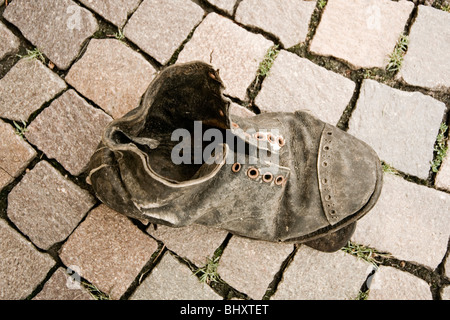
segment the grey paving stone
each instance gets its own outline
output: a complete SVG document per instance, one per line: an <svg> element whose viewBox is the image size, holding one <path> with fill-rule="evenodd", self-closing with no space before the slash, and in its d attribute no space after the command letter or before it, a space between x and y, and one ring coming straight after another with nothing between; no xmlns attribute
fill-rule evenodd
<svg viewBox="0 0 450 320"><path fill-rule="evenodd" d="M8 204L7 213L9 218L24 234L28 236L33 243L40 248L46 250L56 243L65 240L79 223L89 210L95 203L94 198L86 191L80 188L72 182L63 176L46 161L40 161L32 170L28 172L14 189L8 194Z"/></svg>
<svg viewBox="0 0 450 320"><path fill-rule="evenodd" d="M444 300L450 300L450 286L448 286L444 288L441 295L443 301Z"/></svg>
<svg viewBox="0 0 450 320"><path fill-rule="evenodd" d="M104 205L100 205L89 213L87 217L71 235L59 252L60 258L66 266L77 266L84 278L93 284L100 290L108 295L113 299L118 299L122 296L157 249L157 243L139 229L126 217L112 210Z"/></svg>
<svg viewBox="0 0 450 320"><path fill-rule="evenodd" d="M245 0L240 3L236 12L236 21L248 26L259 28L278 37L286 49L300 43L305 42L307 36L311 17L316 6L316 2L312 1L285 0L280 2L276 0L267 0L263 1L257 0Z"/></svg>
<svg viewBox="0 0 450 320"><path fill-rule="evenodd" d="M226 86L225 94L245 100L247 89L256 77L257 71L267 52L274 44L261 35L251 33L240 27L228 19L214 13L210 13L197 28L191 39L180 53L177 62L187 62L195 60L200 60L213 65L216 69L220 69L220 75Z"/></svg>
<svg viewBox="0 0 450 320"><path fill-rule="evenodd" d="M358 0L354 1L340 0L329 0L326 6L319 25L312 41L310 50L314 53L326 56L332 56L346 61L356 68L369 68L374 67L385 68L389 61L389 56L393 51L399 37L403 31L414 6L413 2L402 0L398 2L387 0Z"/></svg>
<svg viewBox="0 0 450 320"><path fill-rule="evenodd" d="M156 71L142 56L118 40L114 39L104 39L102 40L92 39L83 57L73 65L66 77L66 81L74 87L79 92L86 97L94 102L114 118L119 118L138 106L140 102L141 97L145 92L154 76Z"/></svg>
<svg viewBox="0 0 450 320"><path fill-rule="evenodd" d="M2 219L0 220L0 300L19 300L27 298L33 291L45 278L50 269L55 265L55 261L47 254L39 252L34 246L13 229Z"/></svg>
<svg viewBox="0 0 450 320"><path fill-rule="evenodd" d="M22 59L14 65L14 66L0 81L0 117L20 121L22 120L27 121L31 114L43 106L43 104L53 98L67 87L66 83L53 72L39 61L35 59Z"/></svg>
<svg viewBox="0 0 450 320"><path fill-rule="evenodd" d="M432 300L432 296L430 286L425 281L406 272L390 267L380 266L373 277L370 287L370 291L368 297L369 300Z"/></svg>
<svg viewBox="0 0 450 320"><path fill-rule="evenodd" d="M36 118L27 129L26 137L29 142L35 145L49 157L55 159L69 171L72 175L78 175L82 173L96 149L101 139L104 127L113 119L102 111L91 106L72 89L66 92L57 99Z"/></svg>
<svg viewBox="0 0 450 320"><path fill-rule="evenodd" d="M17 51L20 45L20 42L18 38L2 23L0 23L0 39L1 37L2 41L0 44L0 60L4 58L7 55L13 53Z"/></svg>
<svg viewBox="0 0 450 320"><path fill-rule="evenodd" d="M196 276L191 272L187 266L183 265L179 262L170 254L166 253L158 264L142 282L130 298L132 300L221 300L223 298L217 294L206 284L202 284Z"/></svg>
<svg viewBox="0 0 450 320"><path fill-rule="evenodd" d="M256 114L248 109L239 105L235 103L231 103L229 112L231 116L237 116L243 118L247 118L255 116Z"/></svg>
<svg viewBox="0 0 450 320"><path fill-rule="evenodd" d="M72 278L67 274L66 269L59 267L51 277L45 284L43 288L33 299L34 300L94 300L90 293L80 284L80 278Z"/></svg>
<svg viewBox="0 0 450 320"><path fill-rule="evenodd" d="M190 0L145 0L131 18L124 29L125 36L137 45L145 52L154 58L163 65L167 63L175 52L181 45L196 25L200 23L204 15L203 9Z"/></svg>
<svg viewBox="0 0 450 320"><path fill-rule="evenodd" d="M436 177L436 187L450 192L450 153L448 153L446 157L443 161L439 170Z"/></svg>
<svg viewBox="0 0 450 320"><path fill-rule="evenodd" d="M420 5L418 11L418 15L411 29L408 48L399 76L403 78L405 82L412 85L424 87L432 89L450 88L450 65L448 62L450 58L450 13L430 7Z"/></svg>
<svg viewBox="0 0 450 320"><path fill-rule="evenodd" d="M292 53L282 50L277 57L271 69L269 74L262 84L262 88L255 100L256 105L264 112L293 112L297 110L308 110L324 121L334 125L337 124L353 95L355 87L354 82L342 76L332 72Z"/></svg>
<svg viewBox="0 0 450 320"><path fill-rule="evenodd" d="M23 172L30 162L34 159L37 154L35 150L19 136L15 132L12 126L0 120L0 190L8 184L12 182L17 176Z"/></svg>
<svg viewBox="0 0 450 320"><path fill-rule="evenodd" d="M221 230L198 225L194 225L182 228L172 228L160 225L159 224L156 231L151 224L147 230L147 232L165 244L167 248L171 250L181 257L186 258L193 262L196 266L201 267L207 263L207 259L212 257L215 251L223 242L227 236L228 232Z"/></svg>
<svg viewBox="0 0 450 320"><path fill-rule="evenodd" d="M23 35L38 48L60 69L67 69L74 60L79 54L84 42L96 32L98 28L98 23L91 12L81 7L71 0L41 0L37 1L19 0L15 0L9 4L4 12L3 17L20 29Z"/></svg>
<svg viewBox="0 0 450 320"><path fill-rule="evenodd" d="M364 283L372 270L372 265L362 260L341 251L333 253L324 253L302 245L299 250L283 275L282 281L279 285L276 292L271 299L276 300L351 300L356 298L361 287Z"/></svg>
<svg viewBox="0 0 450 320"><path fill-rule="evenodd" d="M397 169L423 179L427 179L431 167L430 163L433 159L434 146L446 108L445 104L419 92L406 92L395 89L372 80L364 80L356 108L349 122L349 132L372 146L382 160Z"/></svg>
<svg viewBox="0 0 450 320"><path fill-rule="evenodd" d="M208 0L206 1L218 8L223 10L232 16L236 2L236 0Z"/></svg>
<svg viewBox="0 0 450 320"><path fill-rule="evenodd" d="M352 238L354 242L374 248L382 252L388 252L398 259L416 262L435 269L445 255L450 234L450 217L448 208L450 207L450 194L413 183L391 174L385 174L383 189L379 200L371 212L361 219L358 223L355 233Z"/></svg>
<svg viewBox="0 0 450 320"><path fill-rule="evenodd" d="M293 246L288 244L273 243L248 239L236 236L233 236L222 254L217 270L222 279L228 284L241 292L245 293L253 299L262 299L270 283L272 282L275 275L280 269L283 262L293 250Z"/></svg>
<svg viewBox="0 0 450 320"><path fill-rule="evenodd" d="M141 2L141 0L124 0L120 1L114 0L80 0L80 2L96 12L104 18L120 28L124 26L128 19L128 15L134 12Z"/></svg>

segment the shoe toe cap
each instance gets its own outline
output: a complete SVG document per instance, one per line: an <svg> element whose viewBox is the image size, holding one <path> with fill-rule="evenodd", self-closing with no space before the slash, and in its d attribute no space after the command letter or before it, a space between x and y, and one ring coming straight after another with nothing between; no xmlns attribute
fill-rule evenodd
<svg viewBox="0 0 450 320"><path fill-rule="evenodd" d="M321 140L318 162L318 170L319 186L323 208L328 221L333 225L353 215L358 218L369 211L379 194L380 182L382 178L381 164L377 155L370 146L354 137L339 129L326 124Z"/></svg>

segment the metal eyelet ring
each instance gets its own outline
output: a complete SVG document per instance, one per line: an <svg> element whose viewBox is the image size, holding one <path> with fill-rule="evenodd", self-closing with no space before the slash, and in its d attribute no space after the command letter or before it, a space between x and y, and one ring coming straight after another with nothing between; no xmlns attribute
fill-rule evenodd
<svg viewBox="0 0 450 320"><path fill-rule="evenodd" d="M262 179L263 179L264 182L269 183L273 181L273 177L274 178L272 173L268 172L264 174Z"/></svg>
<svg viewBox="0 0 450 320"><path fill-rule="evenodd" d="M258 140L264 140L266 139L266 135L260 132L258 132L254 134L254 137Z"/></svg>
<svg viewBox="0 0 450 320"><path fill-rule="evenodd" d="M252 179L257 179L259 176L259 170L257 168L251 167L247 170L247 176Z"/></svg>
<svg viewBox="0 0 450 320"><path fill-rule="evenodd" d="M234 165L233 163L232 170L234 173L238 173L241 170L242 166L240 163L235 163Z"/></svg>
<svg viewBox="0 0 450 320"><path fill-rule="evenodd" d="M272 144L275 143L275 136L274 138L273 134L269 133L267 135L267 140L270 141L268 142Z"/></svg>
<svg viewBox="0 0 450 320"><path fill-rule="evenodd" d="M284 177L280 175L281 176L278 176L275 180L275 184L279 186L282 186L285 182L286 181L285 178L286 177Z"/></svg>
<svg viewBox="0 0 450 320"><path fill-rule="evenodd" d="M233 128L238 129L239 127L240 126L236 123L232 122L231 125Z"/></svg>
<svg viewBox="0 0 450 320"><path fill-rule="evenodd" d="M277 141L279 146L282 147L285 145L285 141L283 137L278 137Z"/></svg>

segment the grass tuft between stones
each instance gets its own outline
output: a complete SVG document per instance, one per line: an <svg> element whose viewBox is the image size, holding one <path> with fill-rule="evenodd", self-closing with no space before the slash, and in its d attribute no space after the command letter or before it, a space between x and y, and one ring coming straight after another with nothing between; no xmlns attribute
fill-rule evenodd
<svg viewBox="0 0 450 320"><path fill-rule="evenodd" d="M448 129L448 127L445 123L441 123L440 130L437 138L436 143L434 150L436 153L436 157L431 163L433 173L437 173L443 161L447 154L448 149L447 142L445 135Z"/></svg>
<svg viewBox="0 0 450 320"><path fill-rule="evenodd" d="M13 123L15 127L15 134L19 136L23 140L24 140L24 136L27 131L28 131L27 126L27 122L23 120L22 120L20 125L14 121L13 122Z"/></svg>
<svg viewBox="0 0 450 320"><path fill-rule="evenodd" d="M397 42L396 46L393 53L390 55L390 59L388 64L386 68L387 71L391 72L395 72L399 71L403 63L404 56L406 53L409 43L409 38L406 34L402 34Z"/></svg>
<svg viewBox="0 0 450 320"><path fill-rule="evenodd" d="M349 241L346 246L341 249L341 250L365 261L370 263L376 267L377 267L379 262L377 259L379 257L387 257L392 256L388 253L386 253L380 252L375 249L354 243L350 241Z"/></svg>
<svg viewBox="0 0 450 320"><path fill-rule="evenodd" d="M219 276L217 272L218 265L220 257L214 257L208 259L206 264L205 266L198 269L195 273L195 275L196 275L200 274L199 279L201 283L211 284L213 282L218 282L219 280Z"/></svg>
<svg viewBox="0 0 450 320"><path fill-rule="evenodd" d="M34 59L38 59L39 60L45 64L46 61L44 56L40 49L38 48L36 48L32 50L27 49L27 54L22 56L23 55L17 55L19 58L24 59L30 60Z"/></svg>

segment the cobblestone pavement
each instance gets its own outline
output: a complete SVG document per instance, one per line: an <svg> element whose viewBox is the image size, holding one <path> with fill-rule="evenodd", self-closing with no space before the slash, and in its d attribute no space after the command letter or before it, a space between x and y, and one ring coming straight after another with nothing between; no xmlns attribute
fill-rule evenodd
<svg viewBox="0 0 450 320"><path fill-rule="evenodd" d="M36 0L0 0L0 299L244 299L450 299L450 260L449 256L450 206L450 156L443 156L448 133L450 100L450 1L330 0L309 1L291 0ZM322 253L301 245L266 243L233 236L224 231L197 226L175 229L130 219L111 210L96 199L85 181L85 168L99 141L102 130L109 122L135 108L155 75L170 64L202 59L220 69L226 87L226 94L234 101L233 112L251 116L255 113L304 109L369 143L378 153L384 164L384 190L374 210L361 220L350 243L337 253Z"/></svg>

